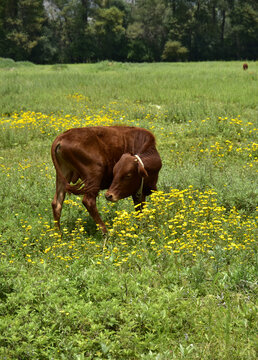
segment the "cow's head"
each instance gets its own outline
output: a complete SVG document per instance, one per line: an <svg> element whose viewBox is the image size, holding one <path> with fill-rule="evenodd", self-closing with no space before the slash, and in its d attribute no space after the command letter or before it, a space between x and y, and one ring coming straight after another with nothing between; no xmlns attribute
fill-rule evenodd
<svg viewBox="0 0 258 360"><path fill-rule="evenodd" d="M114 167L113 172L113 180L111 185L105 195L108 200L114 202L118 201L120 199L125 198L131 195L136 194L139 189L141 185L142 178L148 176L147 172L144 168L139 160L132 154L127 153L122 155L120 159Z"/></svg>

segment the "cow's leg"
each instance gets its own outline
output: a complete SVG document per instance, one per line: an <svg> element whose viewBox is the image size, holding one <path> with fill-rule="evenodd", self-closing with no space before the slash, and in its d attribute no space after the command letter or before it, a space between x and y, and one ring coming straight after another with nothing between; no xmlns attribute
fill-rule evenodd
<svg viewBox="0 0 258 360"><path fill-rule="evenodd" d="M96 223L97 224L99 225L103 233L106 234L107 232L107 231L106 227L99 214L96 205L96 195L90 194L85 194L82 201L84 205Z"/></svg>
<svg viewBox="0 0 258 360"><path fill-rule="evenodd" d="M133 200L134 202L134 206L136 211L142 211L146 197L143 193L140 198L138 196L134 195L132 195Z"/></svg>

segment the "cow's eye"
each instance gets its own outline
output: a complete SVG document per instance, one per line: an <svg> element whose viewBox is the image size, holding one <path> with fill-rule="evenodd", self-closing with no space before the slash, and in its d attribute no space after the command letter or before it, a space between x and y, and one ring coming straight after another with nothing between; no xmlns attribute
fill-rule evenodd
<svg viewBox="0 0 258 360"><path fill-rule="evenodd" d="M129 179L133 176L131 175L133 174L129 173L125 175L125 179Z"/></svg>

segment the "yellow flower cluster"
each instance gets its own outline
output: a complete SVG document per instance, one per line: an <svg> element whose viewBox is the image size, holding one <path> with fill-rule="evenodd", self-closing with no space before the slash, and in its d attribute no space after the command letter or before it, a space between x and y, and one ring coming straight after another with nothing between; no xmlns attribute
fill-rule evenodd
<svg viewBox="0 0 258 360"><path fill-rule="evenodd" d="M35 130L39 130L43 134L48 135L52 135L53 133L62 132L69 129L74 127L95 126L104 126L110 125L114 123L114 118L105 113L100 110L99 114L91 115L84 113L82 117L67 115L62 116L50 115L49 116L41 113L37 113L30 111L26 112L23 112L19 114L14 114L9 118L0 118L0 125L3 131L9 129L18 129Z"/></svg>
<svg viewBox="0 0 258 360"><path fill-rule="evenodd" d="M107 126L117 124L123 124L139 126L141 121L145 119L148 124L148 128L153 129L155 128L155 122L161 114L159 108L150 104L150 111L148 112L145 106L139 102L133 103L125 101L122 109L120 103L113 101L107 106L103 106L99 110L94 109L93 104L90 104L90 99L82 94L76 93L67 95L67 99L79 103L79 109L77 103L75 112L79 110L80 116L66 114L65 116L60 110L60 115L52 114L47 115L40 112L29 111L13 114L9 117L0 117L0 129L3 131L7 131L11 129L23 129L31 131L37 131L45 136L48 135L52 135L75 127L96 126ZM140 116L131 120L125 120L124 112L128 110L129 114L132 107L137 114ZM88 106L89 103L91 107Z"/></svg>
<svg viewBox="0 0 258 360"><path fill-rule="evenodd" d="M58 261L64 261L67 265L75 259L86 258L98 264L108 261L117 266L134 263L141 259L145 260L158 258L166 256L180 256L194 258L201 254L211 259L216 258L218 252L229 253L237 251L246 251L253 255L255 246L255 233L257 226L254 218L244 217L234 208L229 212L223 207L219 206L215 191L211 190L201 192L190 187L184 190L172 189L167 193L160 191L153 193L142 212L121 210L116 212L112 225L109 225L109 236L104 240L101 236L93 237L87 233L86 224L81 218L77 219L74 229L70 230L63 228L62 235L50 226L49 222L40 223L42 228L40 235L35 239L33 228L27 221L22 221L20 225L25 235L19 250L30 264ZM78 197L66 202L66 206L83 208ZM85 210L85 217L89 216Z"/></svg>
<svg viewBox="0 0 258 360"><path fill-rule="evenodd" d="M256 226L254 219L250 218L243 219L235 208L228 213L224 207L220 207L217 202L216 193L212 190L201 192L190 187L181 191L173 189L168 193L160 192L154 192L151 197L151 201L146 206L141 213L124 211L120 212L114 220L112 229L110 230L111 236L115 245L117 262L126 261L132 256L142 257L151 252L159 256L166 254L173 254L190 255L195 257L199 253L205 253L213 259L213 254L217 247L223 249L223 251L238 250L248 250L252 251L254 244L254 233ZM106 248L106 256L114 256L113 252Z"/></svg>
<svg viewBox="0 0 258 360"><path fill-rule="evenodd" d="M70 94L66 97L69 99L73 99L77 101L78 102L83 101L88 102L90 101L89 97L87 97L79 93L73 93L75 94Z"/></svg>
<svg viewBox="0 0 258 360"><path fill-rule="evenodd" d="M254 142L250 142L243 144L235 143L229 140L224 141L226 142L221 142L217 141L213 144L205 147L203 143L199 143L197 149L193 148L192 151L198 151L204 155L215 158L220 160L220 164L223 160L223 158L232 155L240 156L248 160L244 167L248 166L252 167L257 164L258 160L257 152L258 148L258 144Z"/></svg>
<svg viewBox="0 0 258 360"><path fill-rule="evenodd" d="M253 168L257 171L256 167L258 162L258 142L253 141L256 137L258 129L254 125L252 122L245 122L238 117L236 118L224 118L220 117L216 120L208 118L196 124L196 127L189 127L189 129L184 129L185 139L190 138L193 131L198 134L210 134L210 136L203 136L200 142L192 145L189 144L188 148L198 161L201 159L206 158L211 160L215 166L222 167L230 157L240 158L244 160L243 164L243 168ZM169 152L173 152L177 156L177 160L179 163L184 162L185 150L177 150L177 142L173 138L170 142L172 146ZM218 131L222 136L214 138L211 131L216 127ZM189 123L193 123L190 119Z"/></svg>

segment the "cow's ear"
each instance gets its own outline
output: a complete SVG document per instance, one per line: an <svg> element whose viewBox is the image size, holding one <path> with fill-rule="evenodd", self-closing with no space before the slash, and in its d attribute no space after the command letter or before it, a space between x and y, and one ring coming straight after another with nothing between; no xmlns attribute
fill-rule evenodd
<svg viewBox="0 0 258 360"><path fill-rule="evenodd" d="M148 175L148 174L145 168L138 162L138 172L141 177L147 177Z"/></svg>

